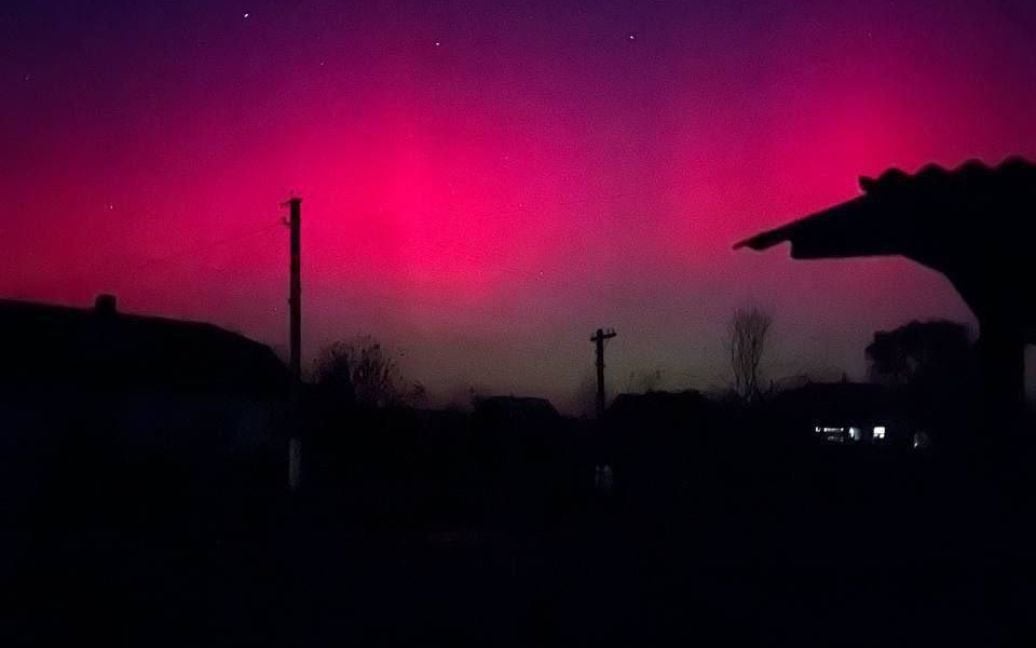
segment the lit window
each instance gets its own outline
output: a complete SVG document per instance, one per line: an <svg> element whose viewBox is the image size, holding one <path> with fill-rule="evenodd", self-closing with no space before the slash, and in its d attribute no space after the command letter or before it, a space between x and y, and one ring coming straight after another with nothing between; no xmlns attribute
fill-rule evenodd
<svg viewBox="0 0 1036 648"><path fill-rule="evenodd" d="M859 441L861 437L861 432L860 428L856 427L849 427L849 437L855 441Z"/></svg>
<svg viewBox="0 0 1036 648"><path fill-rule="evenodd" d="M884 440L886 433L886 426L875 426L873 429L873 436L875 440Z"/></svg>

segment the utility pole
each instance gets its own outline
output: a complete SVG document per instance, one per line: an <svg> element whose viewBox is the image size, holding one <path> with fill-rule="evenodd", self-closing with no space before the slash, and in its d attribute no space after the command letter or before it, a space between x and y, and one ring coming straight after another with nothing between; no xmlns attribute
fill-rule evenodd
<svg viewBox="0 0 1036 648"><path fill-rule="evenodd" d="M604 344L605 340L616 337L616 332L612 329L600 329L600 327L590 339L596 346L597 393L597 419L602 421L605 409L604 354Z"/></svg>
<svg viewBox="0 0 1036 648"><path fill-rule="evenodd" d="M301 347L301 197L291 197L286 204L290 211L288 223L290 230L290 252L289 319L291 391L290 396L291 415L288 465L289 475L289 490L296 491L299 485L301 474Z"/></svg>
<svg viewBox="0 0 1036 648"><path fill-rule="evenodd" d="M290 295L289 299L290 313L290 369L292 377L296 384L301 383L301 198L293 197L287 203L290 209L289 225L290 229Z"/></svg>

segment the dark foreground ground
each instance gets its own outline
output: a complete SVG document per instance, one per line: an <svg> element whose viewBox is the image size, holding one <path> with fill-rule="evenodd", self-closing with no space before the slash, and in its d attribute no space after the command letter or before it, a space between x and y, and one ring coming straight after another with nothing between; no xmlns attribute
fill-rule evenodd
<svg viewBox="0 0 1036 648"><path fill-rule="evenodd" d="M1029 451L951 459L832 448L812 451L808 459L712 460L693 465L675 485L639 484L550 517L524 507L474 521L410 524L373 521L362 502L381 501L387 490L329 494L316 488L290 501L277 493L200 492L170 499L128 494L123 487L85 478L80 487L51 493L44 485L8 500L0 578L4 583L1 645L72 645L100 639L102 645L180 646L483 645L873 645L1031 645L1036 636L1036 552L1032 530L1034 481L1029 474Z"/></svg>

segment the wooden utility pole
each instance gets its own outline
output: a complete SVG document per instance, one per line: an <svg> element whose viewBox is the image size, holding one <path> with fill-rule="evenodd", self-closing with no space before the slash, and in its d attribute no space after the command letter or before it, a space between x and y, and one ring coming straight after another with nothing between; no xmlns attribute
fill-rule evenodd
<svg viewBox="0 0 1036 648"><path fill-rule="evenodd" d="M290 369L293 380L297 383L301 382L301 198L293 197L287 203L290 209L289 225L290 229L290 294L289 298L290 314Z"/></svg>
<svg viewBox="0 0 1036 648"><path fill-rule="evenodd" d="M605 340L616 337L616 332L612 329L600 329L600 327L590 339L596 346L597 393L597 420L603 419L605 409L604 344Z"/></svg>
<svg viewBox="0 0 1036 648"><path fill-rule="evenodd" d="M301 369L301 198L293 197L286 203L290 210L288 224L290 228L290 254L289 319L291 392L290 397L291 415L288 465L289 475L289 490L296 491L299 485L301 474Z"/></svg>

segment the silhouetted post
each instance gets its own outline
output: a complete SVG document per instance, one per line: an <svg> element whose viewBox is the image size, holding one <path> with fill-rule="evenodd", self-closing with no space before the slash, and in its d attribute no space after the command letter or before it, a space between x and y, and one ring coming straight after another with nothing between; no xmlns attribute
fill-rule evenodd
<svg viewBox="0 0 1036 648"><path fill-rule="evenodd" d="M596 347L597 392L597 420L603 419L605 409L604 354L604 342L608 339L613 338L617 335L613 329L604 330L599 328L591 338L591 341L595 343Z"/></svg>
<svg viewBox="0 0 1036 648"><path fill-rule="evenodd" d="M290 369L293 380L298 384L301 380L301 198L293 197L288 202L290 209L290 295L289 299L290 311Z"/></svg>
<svg viewBox="0 0 1036 648"><path fill-rule="evenodd" d="M287 203L290 210L289 222L290 232L290 272L289 303L290 349L291 399L291 436L289 442L289 489L293 491L298 488L301 475L301 444L300 433L301 409L300 405L301 389L301 198L293 197Z"/></svg>

